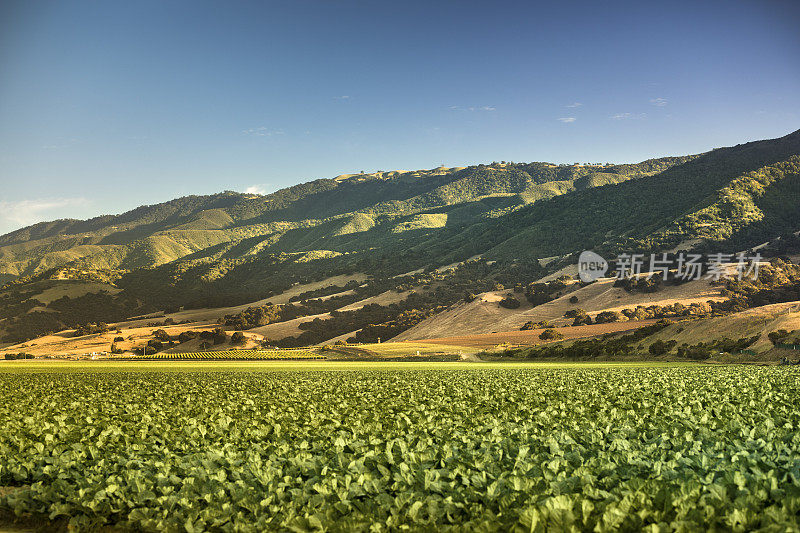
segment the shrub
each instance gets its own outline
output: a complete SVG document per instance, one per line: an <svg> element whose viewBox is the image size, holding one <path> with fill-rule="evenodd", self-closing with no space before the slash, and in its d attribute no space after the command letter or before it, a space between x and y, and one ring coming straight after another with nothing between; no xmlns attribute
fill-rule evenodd
<svg viewBox="0 0 800 533"><path fill-rule="evenodd" d="M591 325L592 321L590 317L585 313L575 316L572 326Z"/></svg>
<svg viewBox="0 0 800 533"><path fill-rule="evenodd" d="M520 301L516 299L516 298L509 294L499 302L500 306L507 309L516 309L520 307Z"/></svg>
<svg viewBox="0 0 800 533"><path fill-rule="evenodd" d="M545 341L550 340L559 340L564 338L563 334L552 328L548 328L543 331L539 336L540 339Z"/></svg>
<svg viewBox="0 0 800 533"><path fill-rule="evenodd" d="M152 339L148 341L147 346L147 352L150 353L157 352L163 350L163 344L160 340Z"/></svg>
<svg viewBox="0 0 800 533"><path fill-rule="evenodd" d="M216 328L212 334L212 340L214 345L223 344L228 340L228 336L226 332L221 328Z"/></svg>
<svg viewBox="0 0 800 533"><path fill-rule="evenodd" d="M773 345L782 344L790 336L790 332L785 329L781 329L776 331L771 332L768 334L768 338L772 343Z"/></svg>
<svg viewBox="0 0 800 533"><path fill-rule="evenodd" d="M153 334L154 338L160 341L165 342L169 342L171 338L169 334L163 329L159 329L153 332Z"/></svg>
<svg viewBox="0 0 800 533"><path fill-rule="evenodd" d="M178 336L178 342L180 343L184 343L188 341L198 337L198 333L194 331L190 330L186 330L188 331L181 332Z"/></svg>
<svg viewBox="0 0 800 533"><path fill-rule="evenodd" d="M527 286L525 292L526 299L535 306L545 303L553 299L554 287L552 287L546 283L538 282L536 283L532 283Z"/></svg>
<svg viewBox="0 0 800 533"><path fill-rule="evenodd" d="M96 323L90 323L82 324L77 327L75 331L74 336L80 336L92 334L103 333L108 332L110 329L106 323L102 322Z"/></svg>
<svg viewBox="0 0 800 533"><path fill-rule="evenodd" d="M620 320L620 316L619 313L612 311L604 311L600 313L595 317L595 323L599 324L606 323L616 322Z"/></svg>
<svg viewBox="0 0 800 533"><path fill-rule="evenodd" d="M549 321L545 320L536 322L530 321L525 323L519 330L529 330L543 328L553 328Z"/></svg>

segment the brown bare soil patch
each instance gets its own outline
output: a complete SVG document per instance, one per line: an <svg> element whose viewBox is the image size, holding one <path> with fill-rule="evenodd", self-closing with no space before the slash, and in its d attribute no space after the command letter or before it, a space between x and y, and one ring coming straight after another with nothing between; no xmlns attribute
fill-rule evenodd
<svg viewBox="0 0 800 533"><path fill-rule="evenodd" d="M537 329L522 331L508 331L485 334L468 335L425 339L420 339L412 342L419 343L441 344L445 345L484 348L489 348L506 343L514 345L532 345L543 344L551 341L543 341L538 337L545 329ZM598 336L606 334L634 330L655 323L657 320L644 320L640 321L631 321L570 327L554 328L563 335L565 340Z"/></svg>
<svg viewBox="0 0 800 533"><path fill-rule="evenodd" d="M522 303L518 309L511 310L500 307L497 303L509 290L484 293L470 303L459 303L404 332L393 339L399 341L448 337L455 334L482 334L494 331L508 331L517 330L527 322L549 321L556 326L567 326L573 321L562 317L569 309L582 308L592 317L603 311L620 311L626 308L634 308L639 305L648 306L654 305L665 306L678 302L688 306L692 303L725 299L720 296L720 287L711 286L708 280L693 281L677 286L666 286L654 293L630 293L619 287L613 287L614 279L606 278L566 294L556 300L534 307L529 304L522 293L514 296ZM572 296L579 298L577 303L569 302Z"/></svg>

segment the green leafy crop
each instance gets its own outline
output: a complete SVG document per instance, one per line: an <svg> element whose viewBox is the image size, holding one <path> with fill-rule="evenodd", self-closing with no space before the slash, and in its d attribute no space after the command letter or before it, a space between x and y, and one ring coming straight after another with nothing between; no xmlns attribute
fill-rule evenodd
<svg viewBox="0 0 800 533"><path fill-rule="evenodd" d="M0 509L65 521L77 531L111 526L124 530L165 531L386 531L402 529L484 531L701 531L797 530L800 525L800 373L781 367L582 368L439 369L427 370L360 370L171 372L131 371L88 372L14 371L0 373L0 485L18 489L0 491Z"/></svg>

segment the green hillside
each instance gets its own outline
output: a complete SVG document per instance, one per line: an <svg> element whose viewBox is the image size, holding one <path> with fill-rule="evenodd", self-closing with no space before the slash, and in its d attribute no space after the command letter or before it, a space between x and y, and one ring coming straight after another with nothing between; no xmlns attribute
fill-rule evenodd
<svg viewBox="0 0 800 533"><path fill-rule="evenodd" d="M142 312L183 307L236 305L268 297L298 283L319 280L331 275L361 272L373 278L375 288L391 288L393 276L420 269L439 267L479 255L495 265L473 282L480 285L517 275L523 285L546 273L537 260L560 255L548 268L552 271L574 260L569 255L591 248L605 255L621 251L659 251L691 242L700 247L744 249L800 230L800 131L778 139L753 142L691 156L671 157L624 165L557 165L546 163L497 163L460 168L350 175L300 184L265 196L227 192L209 196L190 196L112 216L40 223L0 237L0 296L14 306L28 300L24 310L0 317L0 331L21 320L36 331L60 328L79 319L67 317L81 302L47 304L47 313L32 303L31 283L60 279L100 280L123 290L117 294L95 295L94 312L81 313L81 320L114 320ZM457 281L440 280L442 284L461 287L463 276Z"/></svg>
<svg viewBox="0 0 800 533"><path fill-rule="evenodd" d="M118 216L102 216L87 221L69 220L41 223L0 237L0 273L9 276L32 276L66 264L87 270L108 269L130 270L160 265L188 257L243 257L273 252L295 252L330 249L344 252L375 247L398 233L472 224L503 215L533 203L562 194L645 177L691 159L690 157L656 159L636 165L558 166L544 163L479 165L467 168L357 175L343 179L322 179L262 196L227 192L211 196L187 197L152 206L144 206Z"/></svg>

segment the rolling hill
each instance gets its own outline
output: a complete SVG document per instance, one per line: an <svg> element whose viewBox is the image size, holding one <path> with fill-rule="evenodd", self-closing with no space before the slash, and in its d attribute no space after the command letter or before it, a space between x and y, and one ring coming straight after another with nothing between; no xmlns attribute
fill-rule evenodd
<svg viewBox="0 0 800 533"><path fill-rule="evenodd" d="M317 342L374 326L384 327L384 334L408 330L460 301L466 292L480 294L501 286L526 285L574 263L578 252L590 248L609 258L622 251L646 253L677 249L740 251L771 241L782 254L797 253L794 235L800 228L800 130L783 137L715 149L702 154L655 159L636 164L604 164L496 163L466 167L346 175L304 183L264 196L229 191L209 196L192 196L88 220L63 220L40 223L0 237L0 338L9 343L88 322L116 322L136 315L222 308L246 309L249 305L288 304L269 300L295 286L321 282L318 291L297 295L292 307L283 310L286 321L315 316L331 317L326 326L312 325L304 340ZM375 303L358 308L347 307L394 290L412 294L387 305ZM338 276L358 276L361 285L346 287L323 281ZM436 271L443 265L457 265L450 270ZM517 328L514 320L496 317ZM56 288L71 283L70 291Z"/></svg>

